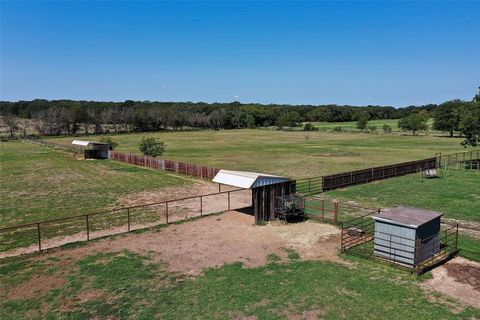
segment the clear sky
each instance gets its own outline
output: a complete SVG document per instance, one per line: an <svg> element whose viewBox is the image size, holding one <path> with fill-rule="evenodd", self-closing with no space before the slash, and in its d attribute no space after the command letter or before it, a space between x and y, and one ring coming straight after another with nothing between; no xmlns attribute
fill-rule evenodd
<svg viewBox="0 0 480 320"><path fill-rule="evenodd" d="M452 98L471 99L480 83L480 2L207 2L7 2L1 1L0 99L13 101L39 98L120 101L127 99L141 100L226 102L232 101L270 103L317 104L333 103L362 105L377 104L400 107L412 104L438 103Z"/></svg>

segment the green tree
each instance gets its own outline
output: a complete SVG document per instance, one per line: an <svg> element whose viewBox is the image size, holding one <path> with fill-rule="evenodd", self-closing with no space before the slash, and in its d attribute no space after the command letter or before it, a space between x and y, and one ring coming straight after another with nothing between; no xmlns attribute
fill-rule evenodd
<svg viewBox="0 0 480 320"><path fill-rule="evenodd" d="M109 145L109 149L112 150L116 149L118 146L118 144L112 137L108 136L102 136L99 141L103 143L108 143Z"/></svg>
<svg viewBox="0 0 480 320"><path fill-rule="evenodd" d="M453 137L454 131L459 131L460 117L460 109L465 106L465 102L460 100L453 100L444 103L440 105L440 107L436 109L433 116L434 120L433 126L435 130L444 131L449 132L451 138Z"/></svg>
<svg viewBox="0 0 480 320"><path fill-rule="evenodd" d="M367 129L368 122L369 118L367 113L363 112L357 116L357 124L356 122L357 129L361 130L362 132L366 129Z"/></svg>
<svg viewBox="0 0 480 320"><path fill-rule="evenodd" d="M286 112L282 114L277 118L276 125L279 129L286 127L292 127L297 126L300 120L300 115L295 111L289 111L291 112Z"/></svg>
<svg viewBox="0 0 480 320"><path fill-rule="evenodd" d="M474 102L480 103L480 87L478 87L478 92L473 99L473 103Z"/></svg>
<svg viewBox="0 0 480 320"><path fill-rule="evenodd" d="M384 124L382 128L384 133L387 134L392 133L393 130L392 129L390 125L386 124Z"/></svg>
<svg viewBox="0 0 480 320"><path fill-rule="evenodd" d="M472 146L474 147L478 145L480 141L480 102L473 102L468 104L461 110L460 115L460 121L459 128L465 139L462 143L462 145L467 146Z"/></svg>
<svg viewBox="0 0 480 320"><path fill-rule="evenodd" d="M424 131L428 129L427 120L428 122L428 115L429 114L424 111L422 111L417 113L413 113L403 118L399 119L398 124L399 128L406 131L412 131L413 135L416 135L418 131Z"/></svg>
<svg viewBox="0 0 480 320"><path fill-rule="evenodd" d="M158 138L154 137L142 137L139 147L140 151L145 155L153 157L156 157L162 155L165 151L165 143Z"/></svg>

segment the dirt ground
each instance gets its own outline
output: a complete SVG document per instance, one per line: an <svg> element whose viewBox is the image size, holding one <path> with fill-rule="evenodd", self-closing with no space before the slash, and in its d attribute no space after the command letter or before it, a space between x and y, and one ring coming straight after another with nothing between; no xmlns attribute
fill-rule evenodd
<svg viewBox="0 0 480 320"><path fill-rule="evenodd" d="M456 258L432 270L432 274L433 278L426 281L422 287L427 290L433 290L444 294L449 297L456 299L468 305L480 308L480 263L471 261L457 256Z"/></svg>
<svg viewBox="0 0 480 320"><path fill-rule="evenodd" d="M169 223L218 212L227 211L230 197L230 209L234 210L251 206L251 190L241 190L229 193L217 194L219 190L218 185L210 182L198 182L187 187L179 187L167 188L152 192L141 192L129 194L120 200L122 207L128 207L161 202L169 200L187 198L199 195L203 195L201 203L199 198L195 198L169 202L168 209ZM117 213L108 213L104 215L90 217L91 229L88 238L93 239L111 235L124 233L128 230L125 210ZM145 216L154 217L147 222L141 220L135 214L138 209L131 210L131 230L138 230L166 223L165 203L157 205L141 208L139 214ZM85 241L87 237L86 230L72 234L42 239L42 249L48 249L58 247L68 243ZM38 251L38 243L25 247L21 247L2 252L0 252L0 259L7 257L30 253ZM117 215L123 215L123 224L114 223L111 227L106 226L96 230L92 227L97 219L109 216L113 218ZM46 234L48 229L61 228L52 223L42 226L41 234ZM220 191L225 192L239 189L233 187L222 185ZM84 221L75 220L71 223L81 224L81 228L84 228ZM32 237L36 238L36 233L32 233Z"/></svg>
<svg viewBox="0 0 480 320"><path fill-rule="evenodd" d="M337 255L339 247L339 229L331 225L309 221L298 223L285 224L277 222L261 226L254 225L254 217L250 215L236 211L230 211L219 215L206 217L201 219L138 234L130 234L108 239L101 239L81 247L65 250L56 249L43 253L42 258L56 257L73 264L84 257L100 252L110 252L126 250L152 256L154 260L167 263L168 267L171 271L194 276L200 274L205 268L218 267L222 265L239 261L243 262L246 267L254 267L264 265L270 254L275 254L282 259L287 259L286 247L297 251L302 259L324 259L339 262L344 262Z"/></svg>

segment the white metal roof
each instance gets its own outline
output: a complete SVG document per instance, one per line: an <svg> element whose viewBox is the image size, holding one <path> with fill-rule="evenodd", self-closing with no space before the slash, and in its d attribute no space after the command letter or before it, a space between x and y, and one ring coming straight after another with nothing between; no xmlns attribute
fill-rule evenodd
<svg viewBox="0 0 480 320"><path fill-rule="evenodd" d="M88 146L90 143L90 141L74 140L73 140L71 144L76 145L84 146Z"/></svg>
<svg viewBox="0 0 480 320"><path fill-rule="evenodd" d="M287 178L273 175L252 172L238 171L225 170L221 169L216 175L213 179L212 182L228 185L248 189L268 185L289 181L291 179Z"/></svg>
<svg viewBox="0 0 480 320"><path fill-rule="evenodd" d="M90 144L101 145L105 145L109 143L98 142L90 141L77 140L73 140L71 144L76 145L85 146L89 146Z"/></svg>

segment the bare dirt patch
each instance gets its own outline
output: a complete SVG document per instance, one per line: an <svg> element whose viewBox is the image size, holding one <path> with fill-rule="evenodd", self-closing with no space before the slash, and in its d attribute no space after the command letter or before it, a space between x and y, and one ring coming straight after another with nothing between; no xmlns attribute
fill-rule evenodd
<svg viewBox="0 0 480 320"><path fill-rule="evenodd" d="M274 223L263 226L254 225L254 217L235 211L230 211L217 216L211 216L181 224L173 225L154 231L137 234L130 234L109 239L102 239L82 247L66 250L57 250L46 253L50 256L55 256L61 259L77 260L97 252L111 252L125 250L153 256L155 260L167 263L170 270L190 275L198 275L205 268L217 267L238 261L243 262L246 267L257 267L267 263L267 257L271 254L275 254L281 258L286 260L287 254L283 248L290 248L298 252L302 259L326 259L338 262L342 261L337 255L339 248L338 236L340 231L335 226L309 221L293 224Z"/></svg>
<svg viewBox="0 0 480 320"><path fill-rule="evenodd" d="M463 303L480 309L480 263L475 262L459 257L457 257L443 265L432 270L432 274L433 278L426 281L421 285L424 289L437 291L447 296L458 300Z"/></svg>
<svg viewBox="0 0 480 320"><path fill-rule="evenodd" d="M25 299L32 298L37 296L41 296L54 289L64 287L68 282L64 279L56 276L48 275L39 275L28 280L15 287L11 290L7 296L7 299L11 300L20 299L20 298Z"/></svg>

